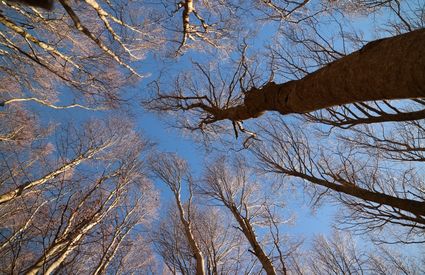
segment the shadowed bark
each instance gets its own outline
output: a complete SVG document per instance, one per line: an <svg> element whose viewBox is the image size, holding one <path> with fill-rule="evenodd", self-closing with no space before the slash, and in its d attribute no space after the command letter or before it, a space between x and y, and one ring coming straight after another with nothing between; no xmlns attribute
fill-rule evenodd
<svg viewBox="0 0 425 275"><path fill-rule="evenodd" d="M54 2L53 0L15 0L10 2L16 2L26 5L34 7L39 7L48 10L52 10Z"/></svg>

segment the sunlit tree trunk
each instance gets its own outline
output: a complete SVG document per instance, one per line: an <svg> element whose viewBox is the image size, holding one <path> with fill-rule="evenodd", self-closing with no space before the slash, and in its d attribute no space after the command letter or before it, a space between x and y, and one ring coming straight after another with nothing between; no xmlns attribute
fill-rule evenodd
<svg viewBox="0 0 425 275"><path fill-rule="evenodd" d="M28 275L36 275L43 267L47 262L58 254L60 255L50 264L44 274L51 274L78 246L78 244L86 234L102 220L118 203L118 197L114 198L119 190L115 190L109 194L101 206L92 217L88 219L85 223L73 230L65 230L61 237L52 244L46 251L26 273ZM73 214L70 219L70 220L75 217ZM109 202L111 203L107 206L105 205ZM72 223L69 223L68 229Z"/></svg>
<svg viewBox="0 0 425 275"><path fill-rule="evenodd" d="M93 157L95 153L96 153L109 146L107 145L98 147L90 148L85 152L76 157L72 161L68 162L59 168L47 174L36 180L27 182L20 185L16 188L5 193L0 195L0 205L8 202L22 195L24 191L25 191L38 186L44 184L49 181L79 165L80 163Z"/></svg>
<svg viewBox="0 0 425 275"><path fill-rule="evenodd" d="M261 262L262 266L268 275L272 275L277 274L273 265L273 264L260 245L257 239L254 231L248 219L242 217L241 213L239 211L236 206L232 205L229 208L239 225L243 233L249 242L253 252L260 262Z"/></svg>
<svg viewBox="0 0 425 275"><path fill-rule="evenodd" d="M183 228L185 236L196 262L196 275L205 275L205 262L204 257L197 239L195 237L193 230L193 225L191 212L193 192L193 183L186 163L175 155L171 154L161 154L163 155L156 156L155 159L151 159L151 168L156 176L164 182L171 190L174 196L180 222ZM184 206L181 197L182 185L184 181L188 184L189 197L187 201L187 205Z"/></svg>
<svg viewBox="0 0 425 275"><path fill-rule="evenodd" d="M405 34L371 42L358 51L329 64L315 72L308 75L302 79L281 84L269 83L261 89L251 91L246 94L244 105L227 110L230 119L241 120L256 117L265 111L277 111L282 114L299 113L305 113L333 106L351 103L376 100L418 98L425 97L425 75L424 71L425 65L425 28Z"/></svg>
<svg viewBox="0 0 425 275"><path fill-rule="evenodd" d="M204 259L204 258L199 246L196 241L193 233L191 224L185 217L185 212L182 205L179 195L175 195L177 205L181 222L183 225L186 236L193 253L196 260L196 274L199 275L204 275L205 273L204 264L205 266Z"/></svg>
<svg viewBox="0 0 425 275"><path fill-rule="evenodd" d="M241 104L224 106L214 103L213 98L200 94L189 96L177 93L169 95L159 92L151 108L165 110L199 110L208 115L208 119L201 119L203 124L209 124L222 120L241 121L261 116L265 111L277 111L283 115L295 113L302 114L334 106L366 101L420 98L425 97L425 72L425 29L420 29L408 33L388 38L372 41L359 50L330 63L300 79L280 84L269 82L260 88L252 88L244 93L244 99Z"/></svg>

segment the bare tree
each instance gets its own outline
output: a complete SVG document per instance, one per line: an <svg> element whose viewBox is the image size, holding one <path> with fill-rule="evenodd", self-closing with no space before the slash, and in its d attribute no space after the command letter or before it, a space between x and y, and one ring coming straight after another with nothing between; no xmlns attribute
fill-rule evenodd
<svg viewBox="0 0 425 275"><path fill-rule="evenodd" d="M376 274L386 274L390 273L401 274L419 274L423 273L425 269L424 264L423 258L416 258L411 256L407 256L402 254L402 250L398 251L395 249L390 249L384 246L378 246L375 250L375 252L368 255L368 267L370 271Z"/></svg>
<svg viewBox="0 0 425 275"><path fill-rule="evenodd" d="M248 250L249 247L245 243L240 231L235 229L230 218L223 213L217 208L212 206L204 206L202 209L198 204L197 207L192 207L191 211L192 215L193 234L198 242L205 258L205 272L212 275L221 274L233 274L241 272L256 272L256 258ZM170 205L165 216L161 217L158 223L157 229L152 231L152 240L156 251L161 256L168 271L173 274L191 274L196 272L196 265L194 264L192 252L186 237L175 206Z"/></svg>
<svg viewBox="0 0 425 275"><path fill-rule="evenodd" d="M410 74L412 68L424 60L416 47L424 37L423 18L417 14L423 14L423 4L404 5L398 1L369 2L359 1L349 7L339 3L330 8L297 23L297 28L280 29L275 41L270 46L268 55L270 64L264 64L263 55L250 54L246 45L241 48L239 61L229 65L219 62L206 65L198 62L193 63L197 71L179 75L169 87L159 82L152 86L154 96L146 105L153 110L178 112L182 114L183 127L192 131L210 132L214 135L233 128L236 137L243 133L248 135L249 139L261 139L253 149L265 171L279 174L290 180L295 178L297 183L313 183L304 185L313 195L313 202L327 195L347 206L347 210L341 213L345 221L367 231L377 231L396 224L401 232L399 241L406 242L423 241L424 215L423 183L421 170L423 125L423 90L417 84L421 82L423 70L418 67ZM344 16L357 7L359 12L388 9L391 19L387 18L376 37L391 36L370 42L357 30L349 31L351 21ZM304 114L309 122L308 131L284 121L281 115ZM274 116L270 115L268 124L259 118L265 111L275 111L281 114ZM255 117L259 125L248 124L249 130L242 122ZM336 30L329 30L325 24L331 24ZM371 124L370 128L361 128L362 124ZM287 116L289 122L295 117ZM316 126L322 131L313 131ZM410 99L400 101L394 99Z"/></svg>
<svg viewBox="0 0 425 275"><path fill-rule="evenodd" d="M413 235L422 239L423 235L424 215L424 208L422 187L423 183L420 177L419 171L405 163L387 161L391 158L403 160L402 156L408 157L405 161L414 161L415 148L406 152L402 150L394 150L384 146L380 147L366 146L365 139L374 138L373 132L369 132L358 131L359 135L340 136L336 143L332 136L320 138L320 135L309 134L296 126L276 119L262 129L262 138L268 142L259 142L253 149L264 171L282 175L287 179L297 179L299 183L308 182L312 188L313 201L318 201L322 196L329 195L347 206L348 212L339 212L349 224L360 225L357 229L374 230L379 230L386 225L393 224L409 228L405 233L404 238L411 239ZM395 146L409 146L409 139L402 140L405 135L416 142L416 135L412 136L409 128L402 130L393 132L401 139L394 137L393 143L388 131L381 132L387 138L381 145L387 144Z"/></svg>
<svg viewBox="0 0 425 275"><path fill-rule="evenodd" d="M208 206L205 208L198 209L195 213L195 223L196 235L202 245L202 249L206 257L206 274L232 274L249 269L254 257L249 253L242 235L239 231L234 228L230 217L221 212L219 208L212 206Z"/></svg>
<svg viewBox="0 0 425 275"><path fill-rule="evenodd" d="M245 48L240 51L240 60L220 61L208 66L203 62L194 62L194 70L188 75L182 74L171 84L167 85L160 81L153 86L153 95L147 105L151 110L181 112L189 123L183 126L192 130L216 130L225 124L221 122L231 122L236 132L252 133L242 127L242 121L258 117L268 111L276 111L283 115L296 114L306 114L319 110L325 113L329 110L332 120L327 115L328 122L344 125L363 123L374 123L392 120L397 121L423 118L422 90L416 85L421 81L420 68L406 67L419 65L423 58L415 56L419 51L411 47L419 46L423 34L422 5L418 3L404 4L397 1L356 1L317 5L310 1L291 2L281 1L260 1L256 7L264 16L264 22L278 21L280 25L268 47L268 53L262 54ZM384 23L376 28L380 31L371 34L376 37L387 37L372 41L351 25L356 19L350 16L370 12L376 14L383 10L387 12L389 18L383 18ZM395 99L414 99L418 104L416 110L399 109L389 101ZM381 101L377 107L367 101ZM403 73L412 70L418 74ZM331 107L345 105L335 110ZM293 21L294 16L300 19ZM235 64L229 66L226 62Z"/></svg>
<svg viewBox="0 0 425 275"><path fill-rule="evenodd" d="M423 58L421 58L425 31L421 29L406 34L371 42L358 51L337 60L299 80L293 80L279 85L271 81L258 88L239 86L239 84L245 85L244 78L249 78L246 71L235 75L235 80L241 79L230 86L241 90L227 90L228 101L222 101L226 98L219 95L212 80L207 78L207 88L210 94L204 94L197 92L203 90L196 87L186 90L176 89L174 93L164 94L158 89L155 100L151 102L154 109L184 111L192 111L193 115L199 114L199 125L211 124L223 120L228 120L234 123L239 123L245 120L258 117L266 111L276 111L283 115L295 113L306 113L338 105L367 101L378 100L420 98L424 96L421 89L421 70ZM408 75L402 72L414 72ZM397 79L396 84L390 81ZM191 90L196 93L191 95Z"/></svg>
<svg viewBox="0 0 425 275"><path fill-rule="evenodd" d="M155 250L162 258L163 262L171 274L187 274L196 273L196 265L193 260L193 253L185 235L184 230L176 212L176 208L169 207L166 214L159 222L157 226L157 230L153 230L152 235L152 239Z"/></svg>
<svg viewBox="0 0 425 275"><path fill-rule="evenodd" d="M43 174L30 176L27 171L18 175L14 175L13 171L9 171L11 177L2 182L2 189L6 191L0 193L0 205L8 202L17 198L34 189L64 174L68 173L83 162L91 159L101 152L105 151L118 142L121 138L115 130L105 134L100 138L96 138L93 127L101 126L95 122L86 124L86 133L82 134L77 133L71 124L68 129L57 129L64 131L60 134L64 136L63 140L68 140L74 138L75 148L62 148L74 154L73 156L69 155L65 156L58 155L58 159L54 162L56 166ZM44 150L52 150L52 144L46 144ZM5 166L12 166L14 163L9 163L5 155ZM33 163L34 159L29 158L26 162ZM14 143L3 145L14 147ZM68 144L63 144L59 145L68 147ZM27 164L21 164L22 168ZM101 128L98 133L101 134ZM33 157L38 158L35 154ZM28 172L30 167L27 167Z"/></svg>
<svg viewBox="0 0 425 275"><path fill-rule="evenodd" d="M0 51L2 58L2 65L0 71L0 79L9 79L2 88L3 92L0 101L1 106L14 105L18 102L34 102L54 109L81 108L93 110L115 107L122 102L120 87L133 83L132 77L142 77L135 69L132 62L143 59L146 52L161 40L153 23L147 18L134 23L134 12L143 7L130 1L125 5L114 4L101 1L58 1L52 11L45 11L32 7L20 6L21 1L3 1L0 19ZM63 103L57 103L64 90L70 90ZM52 1L32 1L46 8Z"/></svg>
<svg viewBox="0 0 425 275"><path fill-rule="evenodd" d="M310 272L316 274L364 274L367 270L367 255L356 247L352 237L348 234L339 233L338 231L333 231L332 238L328 239L323 236L319 236L314 240L312 254L310 255L308 267Z"/></svg>
<svg viewBox="0 0 425 275"><path fill-rule="evenodd" d="M303 185L315 202L326 196L347 206L339 212L345 224L364 231L382 232L396 228L395 242L408 243L423 242L425 222L423 163L424 74L425 36L422 3L404 3L397 0L379 1L219 1L108 1L94 0L45 2L9 0L1 2L0 25L0 146L0 257L6 259L0 266L3 273L150 273L155 261L140 230L148 223L156 205L154 189L146 177L141 155L148 145L120 118L106 123L92 122L84 129L60 130L52 126L45 130L39 124L38 112L27 107L38 105L57 110L100 110L121 106L123 88L143 77L137 63L148 54L155 55L171 44L173 53L194 53L194 60L204 51L214 53L213 57L204 55L192 63L196 70L179 70L167 93L162 79L151 83L154 93L145 106L159 112L184 112L178 116L186 129L218 133L233 128L236 137L243 133L256 142L252 149L264 171ZM225 207L227 215L210 206L194 204L194 181L185 162L174 155L157 153L150 161L154 174L170 188L175 202L160 222L153 239L155 248L171 273L196 274L246 273L301 274L306 270L297 254L299 244L283 234L282 198L275 197L256 179L243 162L237 162L231 172L225 159L207 167L205 179L198 184L198 192ZM412 267L389 250L382 250L383 257L359 255L350 241L337 236L333 241L318 238L307 272L360 273L367 269L386 274L389 266L401 272L419 274L423 269ZM388 11L375 37L361 36L359 29L350 32L350 14L371 13L376 16L382 11ZM300 120L308 131L274 116L268 125L259 117L269 110L281 115L304 114ZM271 41L266 53L248 46L263 36ZM231 214L238 225L218 221ZM258 126L244 125L244 121L254 118L260 122ZM63 130L60 142L50 135ZM270 27L277 32L269 35L263 26ZM390 242L386 236L375 241ZM145 260L137 259L139 250ZM239 50L239 58L235 58L235 49Z"/></svg>
<svg viewBox="0 0 425 275"><path fill-rule="evenodd" d="M63 160L98 143L109 145L87 160L86 165L77 165L52 177L48 177L40 184L33 186L18 196L4 202L0 207L2 218L1 226L4 233L1 240L2 270L9 273L20 272L31 274L42 272L49 274L58 270L75 267L80 258L90 251L89 247L99 243L100 250L91 258L92 262L85 267L91 272L100 273L112 268L121 268L111 264L114 260L125 256L121 251L132 230L139 224L147 224L156 207L153 187L143 174L145 170L139 156L149 148L148 143L126 126L109 128L114 124L112 119L111 124L93 121L80 130L69 128L57 142L56 152ZM42 168L41 162L35 167L21 165L21 169L30 177L31 169ZM11 179L19 179L18 175L12 175Z"/></svg>
<svg viewBox="0 0 425 275"><path fill-rule="evenodd" d="M407 256L381 245L377 246L373 246L372 244L362 247L358 244L353 236L346 232L340 232L334 230L331 236L327 237L323 236L318 236L314 239L312 250L305 256L305 260L306 274L389 274L420 274L423 270L423 264L420 263L421 259L417 259Z"/></svg>
<svg viewBox="0 0 425 275"><path fill-rule="evenodd" d="M177 209L180 225L184 233L185 238L190 248L191 255L195 258L196 264L195 270L197 275L205 274L205 259L199 243L194 234L194 227L192 219L193 217L192 210L193 188L193 180L185 161L172 154L158 154L151 159L151 168L154 174L169 187L174 197ZM181 196L182 188L185 188L185 182L189 193L189 197L186 203L183 203Z"/></svg>
<svg viewBox="0 0 425 275"><path fill-rule="evenodd" d="M285 222L279 214L279 205L273 202L269 194L260 191L262 187L252 178L248 169L242 160L237 160L233 166L223 158L207 167L204 181L198 187L200 193L210 198L218 201L232 214L238 225L237 229L241 231L250 245L250 252L256 256L267 274L277 274L277 272L281 272L285 274L290 271L285 261L291 253L295 252L297 245L293 243L282 243L286 240L281 234L281 224ZM255 227L264 227L269 228L271 240L271 248L267 248L267 241L264 236L262 242L255 231ZM268 253L266 249L271 249ZM276 257L273 252L275 250Z"/></svg>

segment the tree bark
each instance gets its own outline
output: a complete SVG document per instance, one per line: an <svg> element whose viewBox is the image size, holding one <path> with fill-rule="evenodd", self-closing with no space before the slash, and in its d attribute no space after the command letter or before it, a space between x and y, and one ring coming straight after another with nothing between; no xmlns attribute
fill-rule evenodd
<svg viewBox="0 0 425 275"><path fill-rule="evenodd" d="M102 211L107 202L116 194L116 191L110 193L103 205L86 223L75 229L71 232L62 236L50 246L42 256L38 259L36 263L29 268L25 275L36 275L43 267L46 263L58 254L60 255L47 267L47 270L43 273L50 275L78 246L78 244L86 235L89 231L102 221L105 216L116 206L118 202L118 198L115 198L113 202L112 202L103 213Z"/></svg>
<svg viewBox="0 0 425 275"><path fill-rule="evenodd" d="M249 242L252 249L255 255L258 259L262 265L262 266L268 275L276 275L275 269L269 257L267 256L258 242L256 236L250 223L240 215L239 210L233 205L229 207L233 215L237 221L243 233Z"/></svg>
<svg viewBox="0 0 425 275"><path fill-rule="evenodd" d="M397 197L378 192L368 190L354 185L348 184L337 184L321 179L298 172L294 171L285 171L284 173L288 175L293 176L307 180L313 183L333 190L342 193L367 201L373 202L379 205L385 205L399 209L414 214L420 223L425 223L425 220L420 217L425 217L425 202L410 199L402 198Z"/></svg>
<svg viewBox="0 0 425 275"><path fill-rule="evenodd" d="M52 10L53 8L54 1L52 0L11 0L13 3L13 1L21 3L21 4L30 6L34 7L38 7L42 8L46 10Z"/></svg>
<svg viewBox="0 0 425 275"><path fill-rule="evenodd" d="M205 266L203 254L198 245L193 234L192 229L191 223L185 218L185 212L182 205L180 198L178 194L175 194L176 203L178 208L180 219L184 229L187 240L192 251L194 257L196 261L196 275L205 275Z"/></svg>
<svg viewBox="0 0 425 275"><path fill-rule="evenodd" d="M331 63L299 80L291 81L281 84L270 82L261 88L248 91L245 95L243 104L225 109L217 109L206 106L194 106L212 114L216 120L228 119L234 121L239 121L257 117L267 111L277 111L284 115L294 113L306 113L334 106L364 101L418 98L425 97L425 29L421 29L389 38L377 40L369 43L359 50Z"/></svg>

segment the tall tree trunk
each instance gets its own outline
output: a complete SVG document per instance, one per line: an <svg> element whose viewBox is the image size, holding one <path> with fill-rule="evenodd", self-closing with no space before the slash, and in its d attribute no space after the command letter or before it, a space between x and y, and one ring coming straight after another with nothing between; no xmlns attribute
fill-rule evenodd
<svg viewBox="0 0 425 275"><path fill-rule="evenodd" d="M195 257L196 263L196 275L205 275L205 267L204 258L202 252L199 247L196 241L192 231L191 224L185 217L185 212L182 205L180 198L178 194L175 194L176 203L178 208L180 219L182 223L185 233L186 237L188 241L194 257Z"/></svg>
<svg viewBox="0 0 425 275"><path fill-rule="evenodd" d="M256 238L255 232L254 232L252 227L248 220L243 218L240 213L236 206L232 205L229 208L237 221L243 233L249 242L252 249L255 255L258 259L262 265L262 266L268 275L277 275L273 264L260 245Z"/></svg>
<svg viewBox="0 0 425 275"><path fill-rule="evenodd" d="M200 109L213 115L213 121L228 119L234 121L239 121L257 117L267 111L277 111L282 114L305 113L333 106L366 101L417 98L425 97L425 29L421 29L393 37L372 41L359 50L338 60L331 63L299 80L291 81L281 84L271 82L259 89L252 89L246 93L243 104L225 109L216 108L199 103L191 105L189 109Z"/></svg>

